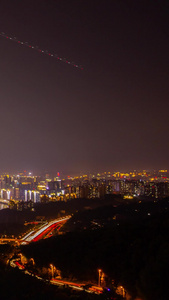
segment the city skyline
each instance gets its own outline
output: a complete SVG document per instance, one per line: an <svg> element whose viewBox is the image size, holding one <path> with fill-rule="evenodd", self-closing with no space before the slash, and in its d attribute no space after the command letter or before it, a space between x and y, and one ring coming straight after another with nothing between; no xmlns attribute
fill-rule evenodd
<svg viewBox="0 0 169 300"><path fill-rule="evenodd" d="M57 1L32 0L16 1L7 0L0 3L0 31L18 40L55 54L78 65L83 66L83 70L59 61L53 58L13 42L0 36L1 96L1 108L0 112L1 128L0 169L5 171L28 170L35 172L47 172L61 171L65 173L95 172L103 170L169 169L168 146L169 146L168 135L169 120L168 115L169 104L168 99L168 54L169 50L168 33L168 14L169 8L168 1L143 1L139 2L131 1L99 1L95 3L91 1L79 1L73 0L68 3Z"/></svg>
<svg viewBox="0 0 169 300"><path fill-rule="evenodd" d="M58 172L55 177L50 174L45 174L45 176L39 176L26 171L15 175L4 174L0 175L0 195L1 209L9 207L19 210L30 207L35 204L39 203L64 202L68 202L74 199L102 199L111 198L117 195L122 197L124 201L132 200L134 201L151 200L162 199L169 196L169 174L168 170L158 170L150 172L144 170L139 172L135 170L127 173L115 172L108 172L93 174L85 174L77 176L68 176L64 177Z"/></svg>

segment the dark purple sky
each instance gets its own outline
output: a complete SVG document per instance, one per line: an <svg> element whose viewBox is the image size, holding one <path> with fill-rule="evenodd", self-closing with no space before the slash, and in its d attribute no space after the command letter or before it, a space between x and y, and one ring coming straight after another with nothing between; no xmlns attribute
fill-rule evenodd
<svg viewBox="0 0 169 300"><path fill-rule="evenodd" d="M1 101L0 116L0 135L1 139L0 154L0 170L29 170L38 171L42 170L68 172L111 170L148 169L169 168L169 21L169 1L109 0L103 1L85 0L29 0L1 0L0 5L0 30L23 41L26 41L83 65L84 72L26 47L0 37L0 97Z"/></svg>

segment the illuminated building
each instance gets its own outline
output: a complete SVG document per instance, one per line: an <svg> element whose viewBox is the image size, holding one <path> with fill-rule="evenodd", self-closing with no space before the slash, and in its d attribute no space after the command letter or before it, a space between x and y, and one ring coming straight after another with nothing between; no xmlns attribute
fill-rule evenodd
<svg viewBox="0 0 169 300"><path fill-rule="evenodd" d="M98 189L99 193L98 194L99 198L104 198L104 197L106 193L106 186L107 185L103 184L101 185L100 185Z"/></svg>
<svg viewBox="0 0 169 300"><path fill-rule="evenodd" d="M1 199L7 199L7 196L6 189L1 189Z"/></svg>
<svg viewBox="0 0 169 300"><path fill-rule="evenodd" d="M88 198L89 192L89 187L87 186L81 186L80 189L80 198Z"/></svg>
<svg viewBox="0 0 169 300"><path fill-rule="evenodd" d="M14 195L15 199L20 199L20 193L19 188L16 188L14 189L14 193L15 197Z"/></svg>
<svg viewBox="0 0 169 300"><path fill-rule="evenodd" d="M11 195L11 191L9 190L7 190L7 200L10 200Z"/></svg>
<svg viewBox="0 0 169 300"><path fill-rule="evenodd" d="M29 201L28 200L27 190L25 190L25 202Z"/></svg>
<svg viewBox="0 0 169 300"><path fill-rule="evenodd" d="M30 201L34 202L35 203L41 202L40 201L40 193L39 191L29 190L30 191L25 190L25 202Z"/></svg>

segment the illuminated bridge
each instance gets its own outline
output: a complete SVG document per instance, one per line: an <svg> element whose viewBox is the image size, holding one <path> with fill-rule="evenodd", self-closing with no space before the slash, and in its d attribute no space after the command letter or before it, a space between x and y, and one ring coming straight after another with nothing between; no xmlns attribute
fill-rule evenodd
<svg viewBox="0 0 169 300"><path fill-rule="evenodd" d="M20 244L20 239L14 238L9 238L5 237L7 238L0 238L0 244L11 243L12 242L18 244Z"/></svg>
<svg viewBox="0 0 169 300"><path fill-rule="evenodd" d="M37 230L34 230L30 232L25 236L21 239L21 244L26 244L31 242L35 242L41 239L47 238L51 236L53 230L57 228L59 230L67 220L71 218L70 214L69 216L68 216L53 220L54 221L47 222L39 227Z"/></svg>
<svg viewBox="0 0 169 300"><path fill-rule="evenodd" d="M4 243L13 242L19 244L23 244L21 245L27 244L31 242L35 242L41 239L45 239L51 237L52 235L53 230L55 229L59 230L67 221L67 220L71 218L70 214L69 216L64 217L56 219L52 221L44 223L36 229L33 230L20 239L14 238L10 238L4 237L6 238L0 238L0 242L1 244Z"/></svg>
<svg viewBox="0 0 169 300"><path fill-rule="evenodd" d="M9 204L18 204L19 201L18 200L10 199L11 200L5 199L0 199L0 204L1 204L8 207L11 205Z"/></svg>
<svg viewBox="0 0 169 300"><path fill-rule="evenodd" d="M2 204L6 206L9 206L10 202L10 200L2 199L0 199L0 204Z"/></svg>

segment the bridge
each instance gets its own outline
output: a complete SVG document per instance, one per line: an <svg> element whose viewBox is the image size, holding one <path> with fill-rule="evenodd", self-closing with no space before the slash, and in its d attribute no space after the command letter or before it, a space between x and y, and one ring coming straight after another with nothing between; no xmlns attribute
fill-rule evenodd
<svg viewBox="0 0 169 300"><path fill-rule="evenodd" d="M21 244L26 244L31 242L35 242L41 239L50 237L52 235L52 231L57 228L59 230L67 220L71 218L70 214L69 216L68 216L53 220L54 221L47 222L39 227L37 230L34 230L30 232L25 236L21 239Z"/></svg>
<svg viewBox="0 0 169 300"><path fill-rule="evenodd" d="M67 221L67 220L71 218L71 215L68 215L68 216L56 219L52 221L43 223L38 228L31 231L25 235L20 239L14 238L9 238L5 236L4 238L0 238L0 244L5 243L13 243L25 245L31 242L35 242L41 239L45 239L51 237L54 230L55 229L60 230L60 229Z"/></svg>
<svg viewBox="0 0 169 300"><path fill-rule="evenodd" d="M20 244L20 239L14 238L0 238L0 244L3 244L11 242L18 244Z"/></svg>
<svg viewBox="0 0 169 300"><path fill-rule="evenodd" d="M2 204L6 206L9 206L10 202L10 200L2 199L0 199L0 204Z"/></svg>
<svg viewBox="0 0 169 300"><path fill-rule="evenodd" d="M2 204L9 207L10 204L17 204L20 202L18 200L10 199L11 200L7 199L1 199L0 197L0 204Z"/></svg>

